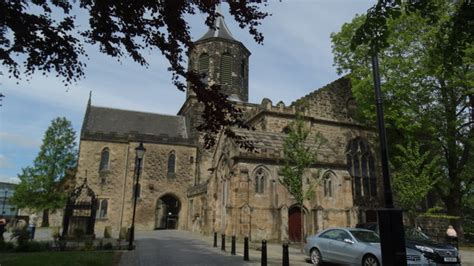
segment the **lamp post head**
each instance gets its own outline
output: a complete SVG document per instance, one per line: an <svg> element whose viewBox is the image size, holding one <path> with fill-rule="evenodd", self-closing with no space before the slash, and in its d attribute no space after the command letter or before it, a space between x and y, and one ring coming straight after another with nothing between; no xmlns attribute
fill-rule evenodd
<svg viewBox="0 0 474 266"><path fill-rule="evenodd" d="M139 146L134 150L136 150L136 154L137 158L141 160L142 159L143 159L144 154L146 150L143 145L143 142L140 142Z"/></svg>

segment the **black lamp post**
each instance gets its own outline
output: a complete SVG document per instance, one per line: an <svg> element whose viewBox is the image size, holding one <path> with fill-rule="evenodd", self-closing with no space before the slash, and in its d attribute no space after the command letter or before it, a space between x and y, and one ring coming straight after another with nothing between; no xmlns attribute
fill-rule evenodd
<svg viewBox="0 0 474 266"><path fill-rule="evenodd" d="M389 172L387 145L386 133L384 121L382 93L380 87L380 80L378 58L376 48L372 53L372 66L374 81L375 98L377 114L377 120L380 142L383 181L384 201L384 208L377 210L378 216L379 230L381 241L382 261L382 265L387 266L406 266L406 256L404 232L402 210L394 208Z"/></svg>
<svg viewBox="0 0 474 266"><path fill-rule="evenodd" d="M144 154L146 150L143 145L143 142L140 142L139 146L135 149L136 151L136 160L135 164L136 174L136 181L134 187L134 203L133 207L132 224L130 230L129 245L128 249L133 251L134 233L134 229L135 217L136 209L138 194L139 179L141 170L141 165Z"/></svg>

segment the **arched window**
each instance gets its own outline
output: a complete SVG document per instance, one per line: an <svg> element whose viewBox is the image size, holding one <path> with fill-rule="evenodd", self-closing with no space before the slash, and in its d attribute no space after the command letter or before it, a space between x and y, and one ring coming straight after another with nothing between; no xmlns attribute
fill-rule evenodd
<svg viewBox="0 0 474 266"><path fill-rule="evenodd" d="M109 169L109 150L108 148L104 148L101 153L101 155L99 171L108 171Z"/></svg>
<svg viewBox="0 0 474 266"><path fill-rule="evenodd" d="M199 62L198 60L199 66L199 73L205 73L207 74L209 70L209 55L205 53L199 56Z"/></svg>
<svg viewBox="0 0 474 266"><path fill-rule="evenodd" d="M346 151L346 155L348 167L348 171L353 179L353 186L354 196L375 197L377 196L377 189L374 158L371 153L369 146L366 140L361 138L357 138L350 141L347 147Z"/></svg>
<svg viewBox="0 0 474 266"><path fill-rule="evenodd" d="M259 168L255 173L255 192L259 194L263 194L264 192L265 185L265 181L267 177L266 171L262 168Z"/></svg>
<svg viewBox="0 0 474 266"><path fill-rule="evenodd" d="M175 153L174 151L171 151L168 158L168 174L174 174L175 172L175 162L176 158Z"/></svg>
<svg viewBox="0 0 474 266"><path fill-rule="evenodd" d="M221 84L232 85L232 66L233 62L232 57L230 54L223 54L221 60L220 72Z"/></svg>
<svg viewBox="0 0 474 266"><path fill-rule="evenodd" d="M324 196L327 197L332 197L333 189L332 185L333 181L332 174L330 173L326 173L328 174L325 174L323 179L324 185Z"/></svg>

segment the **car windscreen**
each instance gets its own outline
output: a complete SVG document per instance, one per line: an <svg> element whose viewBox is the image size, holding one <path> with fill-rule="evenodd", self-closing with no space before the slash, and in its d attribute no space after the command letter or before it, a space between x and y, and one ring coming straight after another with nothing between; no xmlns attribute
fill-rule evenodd
<svg viewBox="0 0 474 266"><path fill-rule="evenodd" d="M411 229L405 229L405 238L410 240L425 241L431 241L431 239L425 234L419 230L409 228Z"/></svg>
<svg viewBox="0 0 474 266"><path fill-rule="evenodd" d="M351 230L351 234L355 237L357 241L361 242L372 243L378 243L380 242L380 238L379 237L376 233L371 231L367 231Z"/></svg>

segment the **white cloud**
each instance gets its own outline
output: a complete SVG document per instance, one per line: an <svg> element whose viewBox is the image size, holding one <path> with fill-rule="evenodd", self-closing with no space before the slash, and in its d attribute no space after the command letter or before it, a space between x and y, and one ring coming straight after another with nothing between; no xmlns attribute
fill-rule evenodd
<svg viewBox="0 0 474 266"><path fill-rule="evenodd" d="M1 154L0 155L0 168L14 168L15 166L16 165L12 163L5 155Z"/></svg>
<svg viewBox="0 0 474 266"><path fill-rule="evenodd" d="M0 182L2 182L18 184L21 181L16 177L8 176L0 174Z"/></svg>

